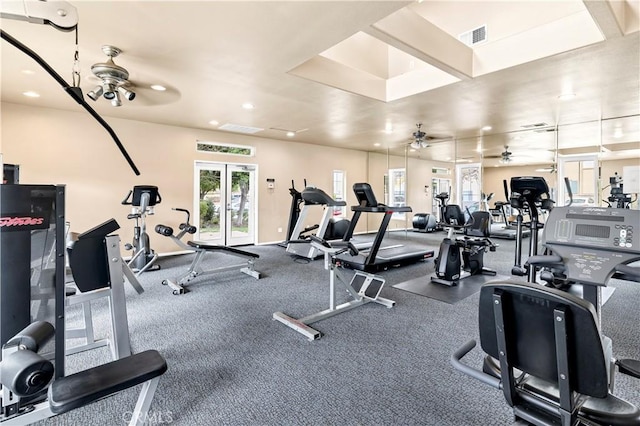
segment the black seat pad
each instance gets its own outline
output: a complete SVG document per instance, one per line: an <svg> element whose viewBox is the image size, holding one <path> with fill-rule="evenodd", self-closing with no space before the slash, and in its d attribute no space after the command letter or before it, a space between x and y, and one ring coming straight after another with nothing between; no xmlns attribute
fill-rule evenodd
<svg viewBox="0 0 640 426"><path fill-rule="evenodd" d="M211 245L200 242L188 241L187 244L192 247L203 250L212 251L225 251L243 256L255 258L259 258L260 255L235 248L222 245Z"/></svg>
<svg viewBox="0 0 640 426"><path fill-rule="evenodd" d="M51 411L56 414L60 414L88 404L110 395L160 376L168 369L165 359L155 350L148 350L143 352L86 370L55 380L49 388L49 399Z"/></svg>

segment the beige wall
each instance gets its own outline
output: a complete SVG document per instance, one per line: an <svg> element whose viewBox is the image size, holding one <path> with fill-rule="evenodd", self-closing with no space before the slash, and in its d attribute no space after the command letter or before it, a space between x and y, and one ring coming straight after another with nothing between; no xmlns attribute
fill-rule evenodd
<svg viewBox="0 0 640 426"><path fill-rule="evenodd" d="M333 169L347 170L347 189L356 181L367 181L367 152L288 142L219 132L169 126L104 117L116 132L141 172L141 176L135 176L104 129L83 111L72 112L6 103L2 103L1 148L4 162L20 164L20 183L66 184L67 220L71 222L72 230L82 232L109 218L115 218L122 227L120 234L123 241L128 243L133 232L133 221L125 219L130 210L120 202L134 185L147 184L158 186L163 199L154 216L148 217L147 224L153 247L158 252L176 251L177 247L169 240L154 233L152 229L158 222L175 226L184 218L172 211L171 207L193 208L194 164L195 160L221 162L252 163L258 166L258 243L284 240L290 206L289 188L292 178L301 190L304 177L310 183L330 192ZM250 158L215 154L197 153L195 147L196 140L243 144L256 147L256 157ZM275 190L267 189L266 178L275 178ZM347 205L355 204L353 193L348 190ZM282 233L277 233L277 228L284 228Z"/></svg>

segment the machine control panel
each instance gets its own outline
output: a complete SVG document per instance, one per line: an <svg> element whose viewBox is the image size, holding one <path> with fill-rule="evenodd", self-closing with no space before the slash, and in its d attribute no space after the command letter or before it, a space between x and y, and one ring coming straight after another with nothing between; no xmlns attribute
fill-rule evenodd
<svg viewBox="0 0 640 426"><path fill-rule="evenodd" d="M607 281L615 271L617 265L626 264L640 259L640 211L636 210L590 207L557 207L552 210L546 223L543 239L543 244L565 259L566 273L569 279L593 285L605 285Z"/></svg>

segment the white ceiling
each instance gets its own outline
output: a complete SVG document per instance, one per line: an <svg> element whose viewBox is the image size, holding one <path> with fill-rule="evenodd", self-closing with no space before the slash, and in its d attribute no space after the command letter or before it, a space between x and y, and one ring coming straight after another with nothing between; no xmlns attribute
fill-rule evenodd
<svg viewBox="0 0 640 426"><path fill-rule="evenodd" d="M81 86L85 94L96 85L90 71L92 64L106 61L100 46L111 43L124 51L114 62L128 70L138 97L114 109L107 100L88 101L103 116L215 130L210 121L262 128L256 136L373 151L403 152L418 121L428 134L450 140L411 154L430 159L479 159L478 142L485 157L496 157L505 147L530 163L551 162L557 139L565 152L583 152L602 142L617 152L640 148L640 22L639 1L427 1L419 2L376 1L256 2L232 1L72 1L78 12ZM2 40L1 49L1 101L72 110L80 109L32 60ZM71 83L75 34L60 32L46 26L1 19L2 29L31 48ZM458 34L486 24L488 41L470 48L457 41ZM535 132L522 126L539 123L559 130L555 132ZM147 86L161 83L169 90L155 93ZM557 97L568 90L577 96L565 102ZM533 148L550 150L543 155L527 156ZM40 98L25 98L25 91L39 92ZM248 101L256 107L249 112L240 106ZM286 130L297 132L293 138L286 137Z"/></svg>

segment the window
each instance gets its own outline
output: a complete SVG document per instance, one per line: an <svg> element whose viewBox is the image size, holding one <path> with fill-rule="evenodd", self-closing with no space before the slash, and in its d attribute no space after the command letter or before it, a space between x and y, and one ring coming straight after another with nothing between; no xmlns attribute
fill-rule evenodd
<svg viewBox="0 0 640 426"><path fill-rule="evenodd" d="M477 210L481 210L482 194L482 173L481 164L477 163L461 165L456 165L457 179L457 193L460 207L466 213L467 208L470 214Z"/></svg>
<svg viewBox="0 0 640 426"><path fill-rule="evenodd" d="M389 196L388 205L392 207L401 207L406 206L406 172L404 168L399 169L389 169L389 177L388 182L389 186L388 190ZM394 213L392 219L405 219L405 213Z"/></svg>
<svg viewBox="0 0 640 426"><path fill-rule="evenodd" d="M214 153L244 156L255 156L255 149L254 147L231 144L210 142L197 141L197 152Z"/></svg>
<svg viewBox="0 0 640 426"><path fill-rule="evenodd" d="M333 198L338 201L346 201L346 179L345 172L341 170L333 170ZM346 217L346 207L336 207L334 210L334 217Z"/></svg>

